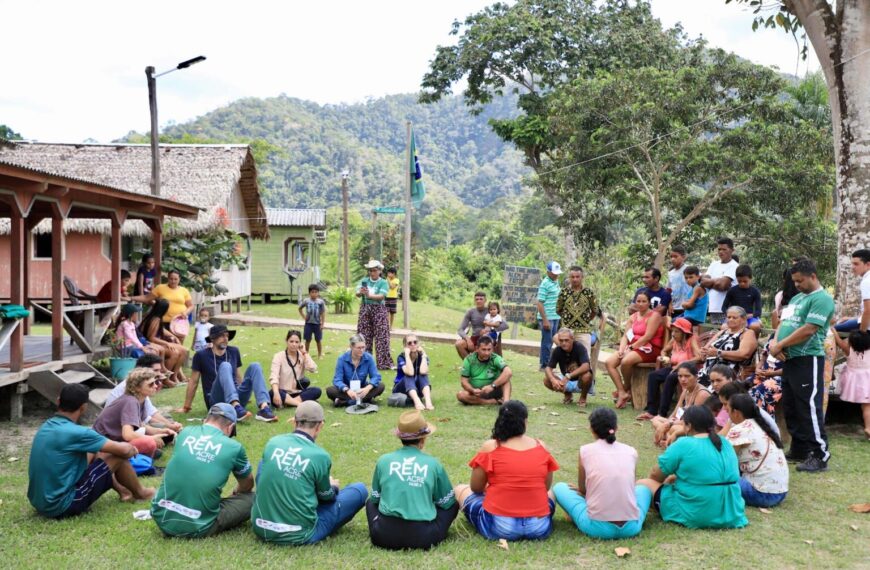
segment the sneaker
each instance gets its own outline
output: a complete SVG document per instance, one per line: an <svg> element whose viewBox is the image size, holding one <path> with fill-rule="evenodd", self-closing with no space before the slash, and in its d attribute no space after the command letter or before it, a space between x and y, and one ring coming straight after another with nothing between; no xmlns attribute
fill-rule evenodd
<svg viewBox="0 0 870 570"><path fill-rule="evenodd" d="M811 454L801 463L796 466L796 470L800 472L814 473L827 471L827 462L817 457L813 454Z"/></svg>
<svg viewBox="0 0 870 570"><path fill-rule="evenodd" d="M276 417L268 405L260 409L259 409L255 417L255 420L269 423L277 421L278 418Z"/></svg>
<svg viewBox="0 0 870 570"><path fill-rule="evenodd" d="M247 419L253 414L239 404L234 406L237 416L237 421L242 421Z"/></svg>

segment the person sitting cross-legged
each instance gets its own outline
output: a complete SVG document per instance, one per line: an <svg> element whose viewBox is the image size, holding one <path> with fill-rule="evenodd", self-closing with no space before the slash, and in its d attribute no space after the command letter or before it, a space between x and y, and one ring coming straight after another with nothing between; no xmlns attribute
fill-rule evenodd
<svg viewBox="0 0 870 570"><path fill-rule="evenodd" d="M181 431L183 427L180 423L163 415L151 401L149 397L146 396L142 404L146 415L146 424L155 427L166 427L177 433ZM136 364L136 368L144 368L153 370L157 375L157 386L161 388L168 375L162 363L162 358L153 354L146 354L137 359ZM117 399L125 395L126 391L126 379L118 383L111 391L105 400L104 407L111 405Z"/></svg>
<svg viewBox="0 0 870 570"><path fill-rule="evenodd" d="M175 450L164 474L163 481L152 502L150 515L164 535L191 538L210 536L238 526L249 519L254 499L254 480L251 466L243 446L235 439L237 416L233 407L226 403L218 403L211 407L202 425L186 427L179 435ZM230 497L221 499L222 492L231 472L238 482Z"/></svg>
<svg viewBox="0 0 870 570"><path fill-rule="evenodd" d="M338 357L332 386L327 387L326 392L327 396L337 407L353 405L357 401L368 404L383 393L384 389L382 378L372 354L366 351L366 341L362 334L356 334L349 338L349 350Z"/></svg>
<svg viewBox="0 0 870 570"><path fill-rule="evenodd" d="M141 486L129 460L139 452L131 443L113 441L78 423L88 407L89 396L87 387L80 384L69 384L61 389L56 414L44 422L35 435L30 452L27 498L40 515L50 518L63 518L83 514L105 493L113 487L113 475L120 484L118 488L121 501L150 500L156 490Z"/></svg>
<svg viewBox="0 0 870 570"><path fill-rule="evenodd" d="M460 373L462 390L457 393L457 398L461 403L469 405L502 404L510 399L512 371L501 356L493 353L493 340L487 336L481 336L478 340L477 351L465 357Z"/></svg>
<svg viewBox="0 0 870 570"><path fill-rule="evenodd" d="M404 339L404 352L397 357L397 372L393 392L388 401L392 405L399 407L412 404L417 410L434 410L431 395L431 386L429 380L429 358L415 334L407 334Z"/></svg>
<svg viewBox="0 0 870 570"><path fill-rule="evenodd" d="M363 483L353 483L340 490L339 481L330 476L332 461L329 453L315 443L324 425L324 409L315 401L308 400L301 403L296 409L294 420L295 429L293 433L278 435L268 441L264 450L257 477L257 491L251 514L253 533L266 542L287 545L313 544L326 538L351 520L358 511L362 509L369 494Z"/></svg>
<svg viewBox="0 0 870 570"><path fill-rule="evenodd" d="M585 347L580 341L575 341L573 330L566 328L561 328L555 336L557 346L551 353L549 363L545 369L544 386L550 390L564 393L564 403L571 403L575 392L580 392L579 406L585 407L588 393L592 384L592 375L589 356ZM558 366L559 372L553 370Z"/></svg>
<svg viewBox="0 0 870 570"><path fill-rule="evenodd" d="M420 411L407 411L400 416L395 433L403 445L399 450L382 456L378 459L372 479L372 492L370 500L365 504L371 541L374 545L391 550L408 549L428 549L442 542L447 536L449 527L457 516L459 508L454 496L454 489L444 468L438 460L422 451L427 438L435 431L435 427L427 422Z"/></svg>
<svg viewBox="0 0 870 570"><path fill-rule="evenodd" d="M640 533L652 499L652 494L648 487L635 483L635 475L638 453L633 447L616 441L617 423L617 414L611 408L597 408L589 416L590 429L596 438L596 442L581 446L578 465L578 483L575 489L565 483L557 483L552 490L557 502L567 513L581 532L593 538L606 539L617 539L634 537Z"/></svg>
<svg viewBox="0 0 870 570"><path fill-rule="evenodd" d="M190 410L201 377L203 384L203 392L207 409L216 403L228 403L234 406L239 422L252 416L246 407L252 393L255 397L258 409L255 419L266 422L278 421L269 405L270 399L261 365L256 362L249 365L242 379L240 372L242 364L241 355L237 347L229 346L229 342L234 338L236 331L227 329L226 325L218 324L213 326L206 340L211 346L196 352L192 362L192 373L187 388L184 404L180 411L187 414Z"/></svg>

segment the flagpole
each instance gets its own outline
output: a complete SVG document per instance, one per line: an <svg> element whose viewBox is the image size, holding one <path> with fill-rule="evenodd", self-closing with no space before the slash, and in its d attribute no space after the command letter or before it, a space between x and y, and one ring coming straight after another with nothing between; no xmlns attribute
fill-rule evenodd
<svg viewBox="0 0 870 570"><path fill-rule="evenodd" d="M405 203L404 245L402 290L403 305L404 329L410 329L410 313L409 309L410 301L411 249L411 223L412 207L411 192L414 173L409 167L413 159L411 155L411 122L407 121L406 125L407 129L407 145L406 158L404 166L406 182Z"/></svg>

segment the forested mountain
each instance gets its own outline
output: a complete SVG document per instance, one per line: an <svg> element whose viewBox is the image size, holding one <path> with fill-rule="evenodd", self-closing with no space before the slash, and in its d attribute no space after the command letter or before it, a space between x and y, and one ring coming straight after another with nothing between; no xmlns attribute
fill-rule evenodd
<svg viewBox="0 0 870 570"><path fill-rule="evenodd" d="M350 188L353 205L364 210L373 205L401 205L406 138L406 119L413 122L428 193L424 213L438 207L462 204L477 207L485 206L500 197L517 195L520 191L523 177L529 173L517 151L494 135L487 122L492 115L503 117L515 113L515 102L507 98L498 99L481 114L473 117L459 97L451 97L432 105L419 105L414 94L388 96L356 104L323 105L282 95L268 99L245 98L215 110L191 122L168 127L163 134L170 139L243 140L263 140L274 147L264 162L259 165L261 187L265 190L267 205L275 207L326 207L340 202L340 172L346 168L350 173Z"/></svg>

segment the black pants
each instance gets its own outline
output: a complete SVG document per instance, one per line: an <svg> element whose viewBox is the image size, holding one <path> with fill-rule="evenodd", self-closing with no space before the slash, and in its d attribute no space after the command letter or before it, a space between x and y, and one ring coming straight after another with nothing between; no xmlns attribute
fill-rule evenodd
<svg viewBox="0 0 870 570"><path fill-rule="evenodd" d="M646 411L651 414L667 417L673 400L677 383L677 375L676 371L669 367L655 370L648 375L647 390L647 402ZM661 387L661 395L659 393Z"/></svg>
<svg viewBox="0 0 870 570"><path fill-rule="evenodd" d="M824 425L823 399L824 393L824 356L805 356L787 359L783 364L781 405L782 404L787 428L792 437L791 451L795 457L804 457L812 453L818 458L827 461L830 456Z"/></svg>
<svg viewBox="0 0 870 570"><path fill-rule="evenodd" d="M413 549L428 549L442 542L447 536L449 528L459 512L459 506L457 502L449 509L436 508L436 518L431 521L411 521L384 515L378 511L378 505L373 503L369 499L366 503L366 513L371 541L376 546L390 550Z"/></svg>
<svg viewBox="0 0 870 570"><path fill-rule="evenodd" d="M340 402L340 405L345 405L355 403L348 398L346 393L342 392L334 386L329 386L326 390L327 397L334 402L337 398ZM384 390L384 383L382 383L372 388L372 389L363 400L364 402L369 403L375 398L381 395Z"/></svg>

